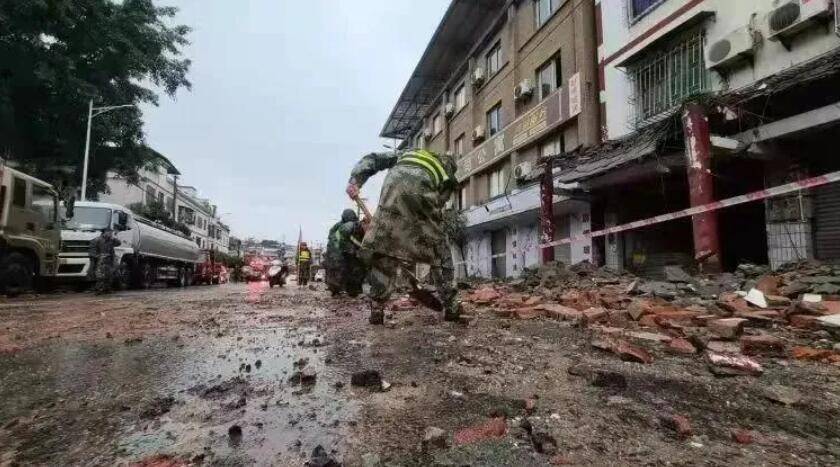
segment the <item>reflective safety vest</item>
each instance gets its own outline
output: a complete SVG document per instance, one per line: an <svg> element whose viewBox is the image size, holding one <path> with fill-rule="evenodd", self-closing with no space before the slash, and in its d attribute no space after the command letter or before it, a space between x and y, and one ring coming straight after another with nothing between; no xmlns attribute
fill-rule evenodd
<svg viewBox="0 0 840 467"><path fill-rule="evenodd" d="M299 254L299 261L310 261L311 257L311 254L309 250L301 250Z"/></svg>
<svg viewBox="0 0 840 467"><path fill-rule="evenodd" d="M399 160L398 164L418 166L426 170L433 182L434 188L440 188L442 184L449 180L447 173L437 156L430 152L425 150L413 150L405 153Z"/></svg>

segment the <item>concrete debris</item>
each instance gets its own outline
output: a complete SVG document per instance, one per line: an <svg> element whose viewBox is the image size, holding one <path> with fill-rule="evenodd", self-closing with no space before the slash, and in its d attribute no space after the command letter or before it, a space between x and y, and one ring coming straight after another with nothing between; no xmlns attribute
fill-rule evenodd
<svg viewBox="0 0 840 467"><path fill-rule="evenodd" d="M756 288L752 288L748 293L744 300L751 304L763 309L768 307L768 303L764 293L760 290Z"/></svg>

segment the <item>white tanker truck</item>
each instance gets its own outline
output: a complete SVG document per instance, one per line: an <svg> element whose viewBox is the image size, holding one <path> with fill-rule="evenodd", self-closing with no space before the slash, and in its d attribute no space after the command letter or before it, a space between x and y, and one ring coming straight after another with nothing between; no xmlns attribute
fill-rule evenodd
<svg viewBox="0 0 840 467"><path fill-rule="evenodd" d="M144 218L136 216L131 210L119 205L96 202L76 202L74 209L74 218L64 223L61 235L61 245L57 278L67 280L88 281L93 279L89 249L91 241L98 237L104 228L111 227L121 244L116 250L116 262L119 266L116 279L120 288L148 288L156 282L165 282L171 286L187 286L191 284L194 269L199 260L199 248L193 241L180 233Z"/></svg>

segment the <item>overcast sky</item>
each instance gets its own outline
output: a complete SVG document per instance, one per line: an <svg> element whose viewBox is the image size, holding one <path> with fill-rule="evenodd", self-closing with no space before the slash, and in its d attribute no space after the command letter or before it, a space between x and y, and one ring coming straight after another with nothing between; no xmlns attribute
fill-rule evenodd
<svg viewBox="0 0 840 467"><path fill-rule="evenodd" d="M450 0L158 0L162 4L180 7L178 21L194 28L185 54L194 61L189 78L193 84L192 92L180 91L175 101L162 97L160 106L144 108L148 143L171 159L183 174L182 183L194 186L215 204L236 235L296 242L299 225L308 241L324 241L327 231L349 204L344 191L351 168L364 153L383 150L379 132L447 7ZM376 199L382 178L365 186L364 195Z"/></svg>

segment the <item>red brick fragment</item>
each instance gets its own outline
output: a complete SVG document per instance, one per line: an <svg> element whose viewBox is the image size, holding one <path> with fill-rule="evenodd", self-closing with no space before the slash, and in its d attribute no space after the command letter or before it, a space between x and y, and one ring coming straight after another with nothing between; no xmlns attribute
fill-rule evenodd
<svg viewBox="0 0 840 467"><path fill-rule="evenodd" d="M785 343L782 339L768 335L758 335L756 336L743 336L741 339L741 351L746 355L758 356L757 355L781 357L785 355Z"/></svg>
<svg viewBox="0 0 840 467"><path fill-rule="evenodd" d="M491 439L500 438L506 435L507 428L507 424L504 418L498 417L486 421L480 424L471 427L465 428L454 434L454 445L465 445L480 442Z"/></svg>
<svg viewBox="0 0 840 467"><path fill-rule="evenodd" d="M835 353L832 350L820 349L804 346L797 346L792 349L792 356L799 360L816 361L820 361L828 359Z"/></svg>
<svg viewBox="0 0 840 467"><path fill-rule="evenodd" d="M675 414L671 414L660 417L663 426L675 432L678 438L682 440L686 439L691 436L693 432L690 421L687 417Z"/></svg>
<svg viewBox="0 0 840 467"><path fill-rule="evenodd" d="M614 346L613 350L622 360L627 361L649 364L654 361L653 357L644 349L633 345L626 341L619 341Z"/></svg>
<svg viewBox="0 0 840 467"><path fill-rule="evenodd" d="M738 443L744 445L752 444L754 440L754 436L752 432L748 430L742 429L737 429L732 432L732 438Z"/></svg>
<svg viewBox="0 0 840 467"><path fill-rule="evenodd" d="M668 350L673 353L685 355L692 355L696 354L697 350L693 344L687 340L682 338L675 338L670 341L668 345Z"/></svg>

